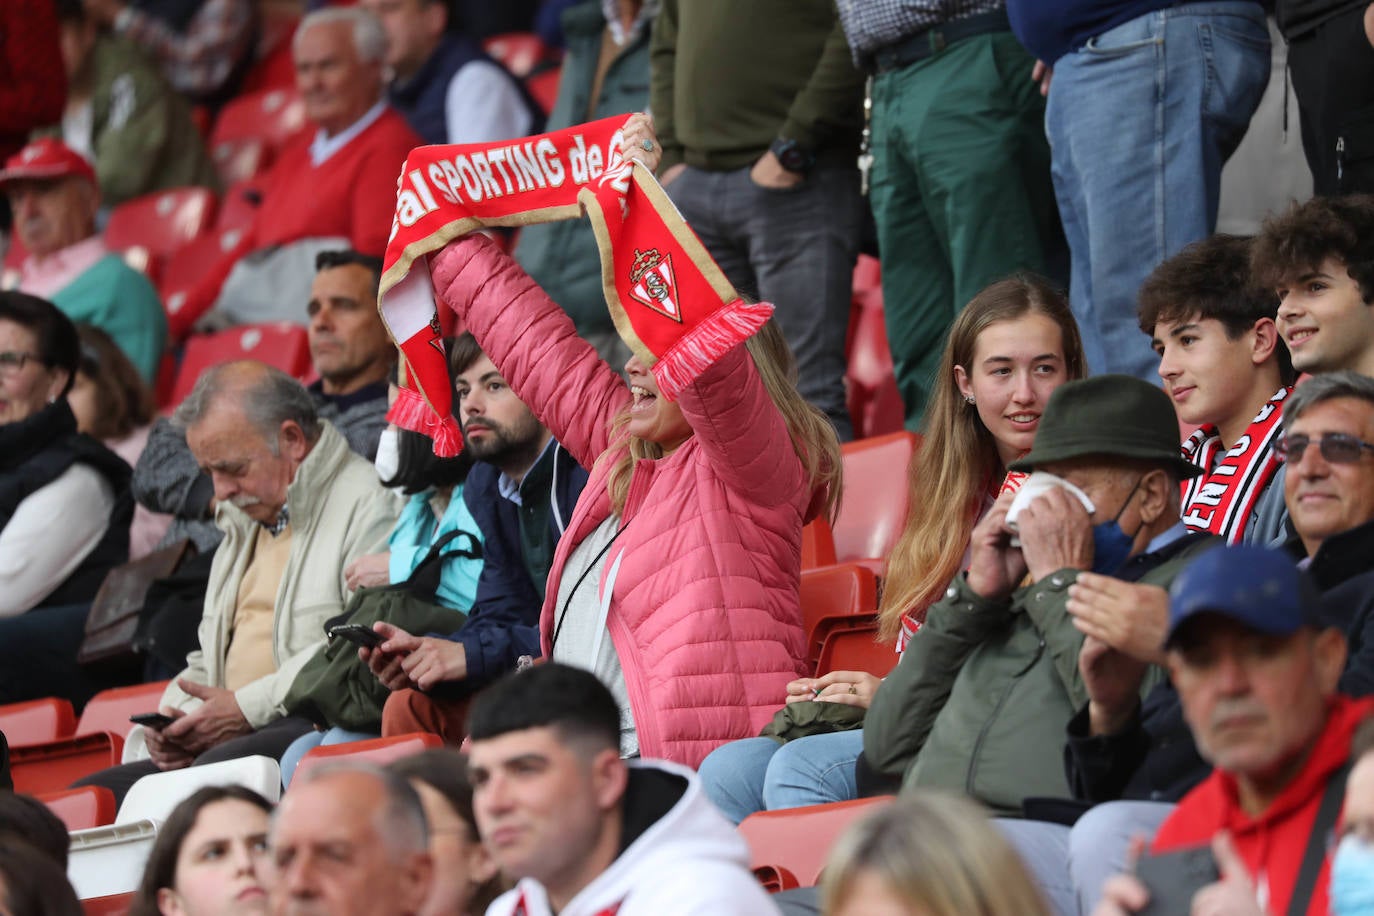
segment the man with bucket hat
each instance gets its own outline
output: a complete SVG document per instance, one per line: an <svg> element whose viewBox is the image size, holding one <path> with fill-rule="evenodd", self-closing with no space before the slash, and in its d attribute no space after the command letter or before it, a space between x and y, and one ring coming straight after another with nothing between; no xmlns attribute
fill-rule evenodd
<svg viewBox="0 0 1374 916"><path fill-rule="evenodd" d="M864 755L866 767L903 780L904 787L938 787L970 794L1000 813L1020 814L1026 797L1070 795L1063 764L1063 729L1089 698L1077 660L1086 637L1067 608L1069 587L1089 569L1128 581L1166 586L1187 561L1215 539L1187 533L1179 521L1180 481L1198 470L1180 457L1174 411L1163 391L1132 377L1108 375L1064 384L1050 397L1032 450L1011 469L1032 471L1019 496L1003 495L986 513L972 534L968 572L956 577L909 644L903 658L878 691L864 723Z"/></svg>
<svg viewBox="0 0 1374 916"><path fill-rule="evenodd" d="M1209 845L1222 878L1197 890L1192 899L1192 913L1327 913L1328 855L1342 797L1352 732L1374 709L1374 699L1353 700L1336 692L1346 658L1346 641L1340 629L1328 620L1315 587L1286 554L1273 549L1243 546L1209 552L1178 576L1171 591L1166 648L1169 672L1199 751L1214 767L1213 774L1182 799L1154 837L1152 853ZM1151 890L1133 876L1113 877L1095 914L1110 916L1136 912L1148 905Z"/></svg>

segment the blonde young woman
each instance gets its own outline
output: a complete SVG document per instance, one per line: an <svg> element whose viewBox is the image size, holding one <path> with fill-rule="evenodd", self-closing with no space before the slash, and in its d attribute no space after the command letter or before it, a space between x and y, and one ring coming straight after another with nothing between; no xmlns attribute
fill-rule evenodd
<svg viewBox="0 0 1374 916"><path fill-rule="evenodd" d="M827 862L822 887L822 911L825 916L1049 916L1049 909L1011 846L990 823L985 812L969 799L924 791L897 800L854 825L838 840Z"/></svg>
<svg viewBox="0 0 1374 916"><path fill-rule="evenodd" d="M926 416L923 445L909 472L911 514L889 561L880 616L880 639L895 640L899 652L951 579L963 568L969 538L975 523L1004 489L1018 487L1021 475L1007 475L1006 465L1030 449L1045 404L1058 385L1087 375L1079 333L1063 294L1042 278L1019 276L992 283L970 301L953 324ZM817 804L858 796L853 767L863 746L861 729L809 736L781 745L769 738L749 738L722 746L705 759L700 770L706 793L736 823L754 811ZM864 672L836 671L819 678L801 678L787 685L786 702L817 700L867 708L880 680Z"/></svg>

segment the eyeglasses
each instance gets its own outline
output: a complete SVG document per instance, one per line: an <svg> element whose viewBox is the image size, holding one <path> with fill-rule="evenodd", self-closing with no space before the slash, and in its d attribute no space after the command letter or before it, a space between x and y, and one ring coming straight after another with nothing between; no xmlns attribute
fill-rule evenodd
<svg viewBox="0 0 1374 916"><path fill-rule="evenodd" d="M1282 438L1276 445L1276 451L1280 459L1287 462L1300 462L1308 446L1312 444L1318 444L1322 458L1330 463L1346 464L1357 463L1363 450L1374 451L1374 445L1347 434L1339 433L1332 433L1315 440L1306 435L1289 435Z"/></svg>
<svg viewBox="0 0 1374 916"><path fill-rule="evenodd" d="M0 375L11 377L21 372L27 361L32 360L41 362L41 358L37 354L18 351L0 351Z"/></svg>

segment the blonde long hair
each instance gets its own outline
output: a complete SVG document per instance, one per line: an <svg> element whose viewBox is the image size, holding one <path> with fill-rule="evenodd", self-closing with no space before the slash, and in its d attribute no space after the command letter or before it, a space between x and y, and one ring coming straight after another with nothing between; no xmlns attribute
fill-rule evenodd
<svg viewBox="0 0 1374 916"><path fill-rule="evenodd" d="M935 916L1048 916L1050 911L1019 857L978 804L964 797L926 790L899 798L854 825L834 844L822 882L823 914L833 916L852 892L857 878L866 873L878 878L890 893L906 905L907 911Z"/></svg>
<svg viewBox="0 0 1374 916"><path fill-rule="evenodd" d="M745 343L767 392L784 419L796 454L802 463L811 489L825 487L825 514L832 521L840 500L842 466L839 445L833 425L823 413L803 399L796 388L797 371L794 358L776 321L771 319ZM617 515L623 515L635 460L662 458L663 450L657 443L624 434L623 430L630 420L627 407L612 422L611 447L597 461L613 461L607 483L613 509Z"/></svg>
<svg viewBox="0 0 1374 916"><path fill-rule="evenodd" d="M951 329L926 413L923 445L908 471L909 514L902 534L890 556L880 612L879 639L889 642L897 637L903 616L913 608L921 615L957 573L984 498L1005 472L993 436L980 420L976 410L965 403L955 381L955 365L970 369L978 336L992 324L1016 320L1033 313L1045 315L1060 326L1067 381L1081 378L1087 373L1080 335L1063 293L1045 279L1034 275L1017 275L986 286L960 312Z"/></svg>

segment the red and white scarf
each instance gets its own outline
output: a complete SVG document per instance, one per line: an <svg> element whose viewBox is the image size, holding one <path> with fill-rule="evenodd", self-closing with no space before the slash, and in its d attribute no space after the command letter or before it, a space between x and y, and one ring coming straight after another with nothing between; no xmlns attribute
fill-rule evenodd
<svg viewBox="0 0 1374 916"><path fill-rule="evenodd" d="M772 313L772 305L744 303L650 173L623 157L622 129L628 116L616 116L513 142L418 147L409 154L398 181L397 210L386 252L378 306L406 367L403 385L387 420L431 437L438 455L456 455L462 442L452 413L451 390L426 256L463 234L482 227L515 226L590 215L600 251L604 293L617 330L633 352L652 368L662 395L671 400L705 368L760 327Z"/></svg>
<svg viewBox="0 0 1374 916"><path fill-rule="evenodd" d="M1283 387L1263 406L1246 431L1224 455L1217 427L1208 424L1195 431L1181 446L1183 457L1203 470L1203 474L1182 484L1183 523L1192 531L1211 533L1225 538L1228 544L1240 543L1257 502L1273 478L1279 464L1273 445L1280 434L1283 402L1292 391L1292 387Z"/></svg>

